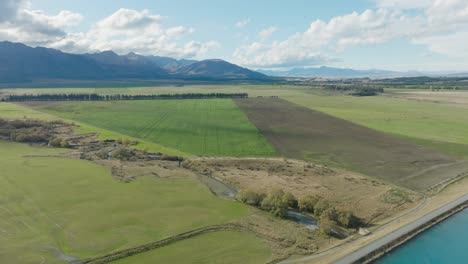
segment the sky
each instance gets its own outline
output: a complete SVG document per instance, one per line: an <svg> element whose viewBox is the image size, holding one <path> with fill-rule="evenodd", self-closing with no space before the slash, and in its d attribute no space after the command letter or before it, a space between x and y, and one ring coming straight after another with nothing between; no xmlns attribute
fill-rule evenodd
<svg viewBox="0 0 468 264"><path fill-rule="evenodd" d="M253 69L285 69L323 66L362 69L379 69L403 71L468 71L468 0L289 0L184 0L36 0L0 0L0 41L21 42L31 46L43 46L73 53L88 53L111 50L121 54L132 52L145 55L167 56L182 59L204 59L219 58Z"/></svg>

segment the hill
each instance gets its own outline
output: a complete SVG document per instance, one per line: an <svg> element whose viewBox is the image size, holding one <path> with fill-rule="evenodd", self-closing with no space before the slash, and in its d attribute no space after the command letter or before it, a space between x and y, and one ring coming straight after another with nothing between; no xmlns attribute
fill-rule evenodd
<svg viewBox="0 0 468 264"><path fill-rule="evenodd" d="M147 56L131 53L124 55L119 55L112 51L107 51L91 54L70 54L54 49L39 47L33 48L20 43L0 42L0 83L24 83L48 80L98 81L109 80L194 80L248 80L252 81L261 80L268 80L267 76L222 60L208 60L204 61L186 60L179 60L167 57Z"/></svg>

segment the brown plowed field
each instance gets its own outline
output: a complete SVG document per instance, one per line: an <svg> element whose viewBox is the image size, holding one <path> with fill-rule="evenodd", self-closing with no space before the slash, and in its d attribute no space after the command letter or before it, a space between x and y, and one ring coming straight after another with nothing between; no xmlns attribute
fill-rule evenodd
<svg viewBox="0 0 468 264"><path fill-rule="evenodd" d="M338 118L300 106L279 98L254 98L250 99L235 100L238 105L263 134L275 147L280 154L286 157L314 161L329 165L348 169L363 173L390 182L413 189L420 190L428 188L445 179L455 177L458 173L451 173L449 168L443 175L427 173L427 177L417 174L432 168L437 168L442 164L447 164L457 162L453 158L426 148Z"/></svg>

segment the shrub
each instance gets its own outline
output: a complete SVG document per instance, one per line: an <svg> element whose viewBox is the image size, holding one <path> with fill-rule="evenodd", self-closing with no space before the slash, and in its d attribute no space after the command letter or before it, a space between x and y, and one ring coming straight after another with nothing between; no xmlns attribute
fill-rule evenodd
<svg viewBox="0 0 468 264"><path fill-rule="evenodd" d="M338 212L338 215L336 220L339 225L344 227L351 228L357 228L362 225L361 220L355 216L350 212L348 211L344 211L346 212Z"/></svg>
<svg viewBox="0 0 468 264"><path fill-rule="evenodd" d="M283 217L285 217L289 205L287 199L285 199L285 195L284 191L278 189L273 191L266 196L263 200L261 204L261 207L263 210L271 212L274 216Z"/></svg>
<svg viewBox="0 0 468 264"><path fill-rule="evenodd" d="M236 199L237 199L243 203L253 206L260 206L262 202L266 195L262 193L258 193L251 190L242 190L236 195Z"/></svg>
<svg viewBox="0 0 468 264"><path fill-rule="evenodd" d="M60 146L63 148L69 148L71 147L68 140L64 139L62 140L61 141Z"/></svg>
<svg viewBox="0 0 468 264"><path fill-rule="evenodd" d="M62 139L58 138L54 138L49 140L49 145L52 147L61 147L61 145Z"/></svg>
<svg viewBox="0 0 468 264"><path fill-rule="evenodd" d="M323 200L319 200L316 204L314 208L314 214L318 216L321 216L323 212L327 209L328 209L329 205L327 201Z"/></svg>
<svg viewBox="0 0 468 264"><path fill-rule="evenodd" d="M298 206L299 210L311 213L314 213L314 208L317 203L319 199L317 197L309 195L300 198L298 202Z"/></svg>
<svg viewBox="0 0 468 264"><path fill-rule="evenodd" d="M283 198L287 203L289 207L296 209L298 208L298 201L296 197L291 193L288 192L283 195Z"/></svg>
<svg viewBox="0 0 468 264"><path fill-rule="evenodd" d="M118 148L112 152L112 157L118 159L124 160L129 158L133 155L132 151L124 147L119 147L121 148Z"/></svg>

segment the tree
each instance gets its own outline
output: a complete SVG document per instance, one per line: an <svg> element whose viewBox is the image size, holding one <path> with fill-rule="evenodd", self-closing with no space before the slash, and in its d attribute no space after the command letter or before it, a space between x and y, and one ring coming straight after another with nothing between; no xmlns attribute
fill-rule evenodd
<svg viewBox="0 0 468 264"><path fill-rule="evenodd" d="M314 208L314 214L318 216L321 216L323 212L327 209L328 209L329 205L327 201L323 200L319 200L316 204Z"/></svg>
<svg viewBox="0 0 468 264"><path fill-rule="evenodd" d="M237 199L243 203L253 206L260 206L262 202L266 195L262 193L258 193L251 190L242 190L236 195L236 199Z"/></svg>
<svg viewBox="0 0 468 264"><path fill-rule="evenodd" d="M287 203L289 207L297 209L298 207L298 202L297 198L291 193L289 192L285 193L284 192L283 198Z"/></svg>
<svg viewBox="0 0 468 264"><path fill-rule="evenodd" d="M262 200L261 207L263 210L271 212L274 216L283 217L287 216L286 215L289 204L287 199L285 199L285 195L284 191L280 189L276 189L269 193L266 197L263 201Z"/></svg>
<svg viewBox="0 0 468 264"><path fill-rule="evenodd" d="M336 220L339 225L348 228L356 228L360 226L362 224L360 219L353 215L354 214L346 210L345 212L341 211L342 212L338 212L338 215Z"/></svg>
<svg viewBox="0 0 468 264"><path fill-rule="evenodd" d="M298 206L299 210L311 213L314 213L314 208L317 203L319 200L317 197L309 195L303 197L301 197L298 202Z"/></svg>

